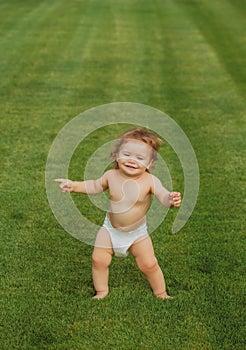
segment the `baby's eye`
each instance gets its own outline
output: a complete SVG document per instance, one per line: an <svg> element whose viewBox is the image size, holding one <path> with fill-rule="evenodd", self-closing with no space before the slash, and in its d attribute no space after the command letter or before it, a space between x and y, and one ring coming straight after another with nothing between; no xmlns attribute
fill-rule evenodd
<svg viewBox="0 0 246 350"><path fill-rule="evenodd" d="M129 156L129 153L125 152L122 154L125 156Z"/></svg>
<svg viewBox="0 0 246 350"><path fill-rule="evenodd" d="M144 158L143 157L139 157L138 155L137 159L140 160L144 160Z"/></svg>

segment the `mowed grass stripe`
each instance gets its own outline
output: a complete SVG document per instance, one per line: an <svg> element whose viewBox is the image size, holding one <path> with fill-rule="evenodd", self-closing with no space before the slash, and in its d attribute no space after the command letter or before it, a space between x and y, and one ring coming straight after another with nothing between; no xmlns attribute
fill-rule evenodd
<svg viewBox="0 0 246 350"><path fill-rule="evenodd" d="M123 99L132 101L134 92L135 101L139 102L148 101L148 96L152 86L148 86L148 70L153 64L152 56L153 52L149 49L149 59L146 66L146 50L148 50L149 41L149 37L148 33L152 31L149 26L153 18L153 5L151 2L145 3L144 9L139 2L133 2L131 11L128 10L128 6L126 3L121 10L115 6L113 6L113 13L115 13L115 45L116 49L112 58L113 62L115 62L115 78L110 90L114 97L114 100L122 101ZM124 98L122 95L122 91L124 91Z"/></svg>
<svg viewBox="0 0 246 350"><path fill-rule="evenodd" d="M99 7L92 2L79 9L76 6L72 8L61 7L61 13L56 9L55 13L45 20L35 31L35 38L30 37L26 45L36 49L30 51L27 57L27 48L21 44L22 49L19 53L23 66L18 61L19 72L15 72L15 79L17 86L15 90L11 90L13 96L18 96L20 92L19 88L26 89L27 93L25 96L29 104L30 100L30 93L34 102L41 104L45 101L49 103L50 96L50 92L54 92L53 96L57 96L58 101L64 101L64 98L68 99L73 95L75 99L81 99L80 104L82 103L86 96L102 96L104 93L103 89L107 83L112 81L108 76L110 64L107 60L103 61L103 56L108 55L110 51L111 47L106 50L100 40L103 39L103 44L107 44L112 32L112 29L107 30L107 23L110 23L110 16L105 19L108 10L107 6ZM57 20L54 22L49 19L56 14ZM8 67L13 75L13 64ZM11 76L9 78L11 88L13 89ZM10 91L5 89L4 94L7 95ZM107 71L106 77L101 75ZM64 11L67 15L65 16L61 15ZM6 74L8 77L8 72L6 69ZM38 35L41 31L42 35ZM94 76L96 81L92 79Z"/></svg>
<svg viewBox="0 0 246 350"><path fill-rule="evenodd" d="M163 67L164 73L159 75L163 84L164 99L169 97L169 103L175 110L177 118L180 113L187 120L180 121L184 125L193 139L199 129L200 140L206 143L208 126L209 124L209 142L204 150L209 163L207 168L202 162L201 167L202 173L211 172L211 162L216 164L217 177L214 181L214 193L216 197L217 187L219 197L221 179L226 177L224 165L226 158L221 156L221 143L222 139L221 130L222 124L225 133L231 138L231 143L236 137L238 118L233 128L235 132L231 131L232 123L227 123L227 118L233 118L233 113L236 108L242 109L241 98L234 89L234 83L224 70L213 49L194 24L186 25L187 32L181 34L177 31L178 35L175 39L175 23L181 26L186 22L182 15L182 10L176 9L176 15L170 19L173 29L170 34L170 39L167 31L163 37L163 46L169 54L158 67ZM219 277L214 276L212 281L201 280L199 295L205 287L204 313L206 308L211 310L205 324L211 324L211 336L217 332L212 325L216 318L214 299L214 289L219 299L225 299L225 284L230 284L231 276L226 279L223 275L223 281L219 281L222 288L218 288ZM211 243L203 245L210 230L213 236L214 230L209 224L206 230L199 228L200 254L201 261L205 261L212 271L223 259L222 254L218 256L218 261L210 256L217 256L218 245ZM233 332L235 341L237 341L236 324L233 320L239 316L235 310L236 302L232 302L227 306L231 315L229 324L225 324L226 333L220 334L220 341L225 337L229 340ZM240 254L240 246L237 238L236 242L231 243L233 248L229 251L227 245L223 245L223 250L229 260L234 261L235 250ZM219 88L223 84L230 90L230 99L221 114L221 109L214 106L210 111L209 106L216 104L221 97L223 101L218 107L222 106L228 96L228 91ZM225 204L225 197L217 200L217 216L226 219ZM207 175L202 177L201 190L201 197L205 198L207 194ZM240 233L240 223L230 222L230 228L237 226ZM230 293L231 297L239 292L236 286ZM205 200L204 212L208 210L209 201ZM165 11L163 11L163 22L166 26L168 22L164 15ZM222 222L216 229L224 231ZM181 253L177 247L177 260ZM200 322L205 322L202 313ZM194 232L193 239L191 234L192 241L198 233ZM227 177L232 171L228 169ZM207 155L210 150L212 155ZM229 335L226 334L230 328ZM200 278L196 276L194 280Z"/></svg>
<svg viewBox="0 0 246 350"><path fill-rule="evenodd" d="M28 43L26 43L27 47L22 49L20 61L17 55L15 65L9 66L9 71L6 71L6 78L2 81L9 87L2 90L2 101L4 101L2 113L10 114L11 118L15 120L15 125L10 124L1 129L2 135L6 140L4 156L9 156L7 149L13 148L13 139L9 138L10 126L11 128L11 134L20 128L29 130L35 128L37 124L43 123L40 117L40 112L47 108L46 116L42 111L43 117L48 118L52 110L59 108L59 104L64 103L64 99L68 100L72 98L76 98L84 79L83 68L83 55L86 51L85 47L90 36L94 32L90 26L92 14L88 14L84 8L81 16L75 7L72 11L68 5L61 7L61 13L57 10L34 30L36 34L33 39L30 35ZM53 17L54 13L58 18L54 25ZM16 142L16 148L18 153L20 143ZM33 123L26 117L30 114ZM21 141L23 144L24 132ZM67 7L71 12L69 16ZM91 12L95 11L93 6ZM75 104L71 100L71 105ZM79 79L81 73L81 82ZM83 94L79 95L84 98ZM34 107L35 113L32 112ZM12 75L14 70L14 78Z"/></svg>
<svg viewBox="0 0 246 350"><path fill-rule="evenodd" d="M111 57L113 53L112 37L114 32L113 23L113 16L107 3L99 4L92 2L85 16L84 20L78 28L71 44L58 66L58 72L60 66L62 70L67 68L67 72L66 81L63 81L72 92L68 95L71 102L73 101L74 105L81 106L90 98L92 105L96 105L98 98L108 100L107 89L107 85L112 84L114 73L114 66Z"/></svg>
<svg viewBox="0 0 246 350"><path fill-rule="evenodd" d="M10 62L9 67L9 71L13 72L16 66L20 69L14 77L16 81L22 78L30 79L30 84L33 90L38 87L41 75L47 72L47 68L51 70L56 68L57 62L62 57L64 52L71 41L77 29L79 22L71 23L71 16L62 16L65 10L62 6L60 13L57 8L49 15L44 16L43 21L36 26L35 18L33 18L34 26L32 34L27 37L24 35L28 28L23 28L15 38L17 45L17 49L14 55L14 62ZM10 74L9 79L11 85L13 78ZM57 19L57 22L52 21L55 15ZM36 75L31 81L33 71ZM24 36L23 42L19 39ZM8 70L5 71L8 78ZM19 46L20 41L20 51L18 50ZM5 57L9 60L8 56ZM35 87L35 81L37 85Z"/></svg>
<svg viewBox="0 0 246 350"><path fill-rule="evenodd" d="M13 29L18 28L18 27L25 17L25 21L28 18L32 17L32 13L33 13L42 6L42 2L44 6L44 1L40 0L35 2L35 6L29 2L23 2L21 3L15 0L8 3L7 4L4 0L0 2L0 35L1 41L5 38L6 34L11 35L9 34L15 30ZM47 4L46 2L46 6L47 8Z"/></svg>
<svg viewBox="0 0 246 350"><path fill-rule="evenodd" d="M183 11L177 11L174 6L155 2L147 2L143 8L139 2L134 2L130 13L123 7L120 12L113 7L112 11L115 18L115 38L114 49L112 57L112 67L115 71L115 78L111 85L111 90L115 100L122 99L122 90L125 96L132 99L132 90L137 101L142 102L142 101L151 103L152 99L158 100L158 105L168 107L168 102L165 95L172 89L176 82L172 77L179 73L182 67L176 67L177 61L173 56L172 49L169 37L174 36L176 31L179 36L180 29L187 28L187 20ZM173 46L176 46L174 41Z"/></svg>
<svg viewBox="0 0 246 350"><path fill-rule="evenodd" d="M245 29L246 29L244 16L239 16L231 5L227 0L220 2L205 2L190 6L179 1L174 0L178 5L183 7L183 8L196 24L200 31L214 49L222 65L224 65L227 71L231 76L240 92L244 95L245 91L246 71L245 64L246 50L244 37ZM222 12L224 16L220 16Z"/></svg>
<svg viewBox="0 0 246 350"><path fill-rule="evenodd" d="M17 16L15 24L10 26L8 31L4 31L4 38L0 41L1 55L1 61L0 72L2 77L1 82L1 88L5 87L5 77L11 79L15 78L18 73L18 69L21 69L20 63L23 62L24 65L26 61L28 62L33 56L33 50L35 50L35 43L38 38L37 34L40 30L44 26L48 16L53 16L59 6L59 2L55 2L51 6L44 2L27 13L23 15L18 10L18 5L16 12Z"/></svg>
<svg viewBox="0 0 246 350"><path fill-rule="evenodd" d="M45 10L42 16L43 20L37 27L35 22L37 14L36 10L30 11L34 14L33 23L35 36L28 35L28 38L24 35L28 28L17 33L15 40L9 39L12 46L16 44L16 52L13 50L14 61L5 68L6 70L2 77L2 83L6 87L1 89L2 115L10 117L12 122L7 125L5 123L5 118L1 118L2 127L1 131L4 150L3 157L10 163L13 158L17 166L21 160L24 151L32 158L33 149L30 145L29 133L36 135L37 126L41 120L37 112L37 108L44 106L45 100L45 94L50 96L51 92L55 93L52 87L47 86L45 78L43 75L46 70L56 65L56 61L60 58L64 49L63 45L66 47L70 41L74 29L68 24L67 31L61 32L50 34L50 29L45 31L46 26L53 23L53 16L57 13L58 19L65 9L60 13L56 10L50 17L45 15ZM53 51L54 45L58 42L62 42L59 52L56 46ZM22 130L21 137L19 135L18 130ZM47 13L51 10L47 6ZM61 27L65 28L65 22ZM33 21L30 19L29 26ZM12 170L17 171L18 167ZM23 42L20 37L24 37ZM35 108L35 113L32 109ZM28 145L25 148L24 144ZM18 180L18 175L15 179Z"/></svg>

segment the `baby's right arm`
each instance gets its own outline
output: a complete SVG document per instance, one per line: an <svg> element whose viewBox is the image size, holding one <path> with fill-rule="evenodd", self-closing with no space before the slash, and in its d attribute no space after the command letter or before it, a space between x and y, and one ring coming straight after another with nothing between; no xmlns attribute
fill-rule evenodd
<svg viewBox="0 0 246 350"><path fill-rule="evenodd" d="M108 179L107 172L100 178L95 180L77 181L72 181L68 179L56 179L53 181L60 183L60 187L62 192L70 192L86 194L95 194L103 192L108 186Z"/></svg>

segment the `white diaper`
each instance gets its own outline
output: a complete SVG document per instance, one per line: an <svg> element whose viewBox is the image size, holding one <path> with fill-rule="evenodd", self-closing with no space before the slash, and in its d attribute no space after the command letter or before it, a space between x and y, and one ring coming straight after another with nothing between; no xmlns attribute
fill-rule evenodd
<svg viewBox="0 0 246 350"><path fill-rule="evenodd" d="M145 222L135 230L127 232L119 230L113 227L108 217L106 216L105 221L104 219L103 227L105 227L109 233L111 239L112 245L115 255L115 256L120 257L126 257L129 253L128 251L130 247L135 241L141 237L148 235L146 222Z"/></svg>

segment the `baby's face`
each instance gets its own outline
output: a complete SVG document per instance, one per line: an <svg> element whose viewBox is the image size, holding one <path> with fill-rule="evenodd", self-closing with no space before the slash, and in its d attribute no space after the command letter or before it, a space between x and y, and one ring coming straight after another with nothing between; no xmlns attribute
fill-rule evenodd
<svg viewBox="0 0 246 350"><path fill-rule="evenodd" d="M132 176L140 175L146 171L150 166L152 162L152 148L148 145L142 141L133 139L129 139L127 142L123 143L121 147L117 156L117 160L119 168L126 174Z"/></svg>

